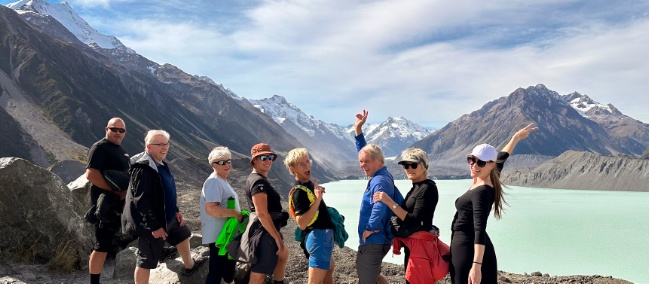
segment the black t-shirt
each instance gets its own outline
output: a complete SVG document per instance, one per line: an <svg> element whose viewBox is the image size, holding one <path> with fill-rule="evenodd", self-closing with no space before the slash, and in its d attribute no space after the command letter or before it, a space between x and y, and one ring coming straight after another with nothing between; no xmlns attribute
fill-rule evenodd
<svg viewBox="0 0 650 284"><path fill-rule="evenodd" d="M328 210L324 200L321 200L318 210L318 216L315 222L310 226L306 229L334 229L334 226L332 222L331 217ZM301 215L307 212L310 207L310 203L308 195L305 191L297 189L298 190L294 190L292 197L294 208L296 215ZM297 180L294 185L302 185L308 188L314 194L314 185L312 181L305 183L301 183Z"/></svg>
<svg viewBox="0 0 650 284"><path fill-rule="evenodd" d="M267 193L267 206L268 212L282 212L281 197L277 191L273 188L266 177L257 173L253 172L247 177L246 183L246 193L251 210L251 212L255 212L256 210L253 203L252 198L255 194L262 193Z"/></svg>
<svg viewBox="0 0 650 284"><path fill-rule="evenodd" d="M432 227L432 222L439 197L437 187L434 181L427 179L418 183L414 183L412 189L407 193L401 207L408 212L404 221L413 226L421 225L419 231L429 231Z"/></svg>
<svg viewBox="0 0 650 284"><path fill-rule="evenodd" d="M87 168L91 168L96 169L102 172L106 170L110 170L129 171L129 156L120 145L116 145L104 138L103 138L92 145L88 153L88 157ZM96 205L96 201L99 196L104 190L92 184L91 189L91 202Z"/></svg>

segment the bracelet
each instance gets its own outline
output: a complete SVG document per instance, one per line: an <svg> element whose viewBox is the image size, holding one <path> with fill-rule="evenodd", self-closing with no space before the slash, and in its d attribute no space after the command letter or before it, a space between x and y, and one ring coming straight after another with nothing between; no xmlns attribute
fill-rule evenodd
<svg viewBox="0 0 650 284"><path fill-rule="evenodd" d="M483 265L482 264L481 262L473 261L474 265L475 264Z"/></svg>

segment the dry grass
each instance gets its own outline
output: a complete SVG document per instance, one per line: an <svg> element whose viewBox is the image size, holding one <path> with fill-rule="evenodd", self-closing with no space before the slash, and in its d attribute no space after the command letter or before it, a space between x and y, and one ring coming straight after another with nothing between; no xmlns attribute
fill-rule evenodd
<svg viewBox="0 0 650 284"><path fill-rule="evenodd" d="M47 267L52 270L62 272L71 272L79 268L79 251L80 246L75 242L70 240L66 242L59 245L55 250L55 254L46 264Z"/></svg>

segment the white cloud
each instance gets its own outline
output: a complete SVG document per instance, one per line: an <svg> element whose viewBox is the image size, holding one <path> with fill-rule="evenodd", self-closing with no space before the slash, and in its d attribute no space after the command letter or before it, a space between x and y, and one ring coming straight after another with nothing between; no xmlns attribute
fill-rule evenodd
<svg viewBox="0 0 650 284"><path fill-rule="evenodd" d="M265 1L256 6L243 8L235 13L223 16L216 11L203 12L213 17L177 19L139 14L137 18L128 18L126 14L118 21L104 22L126 45L156 62L173 64L191 74L206 75L244 97L257 98L282 95L306 112L324 121L345 124L352 122L355 112L368 108L378 122L390 115L401 115L426 126L441 127L446 123L518 88L542 83L561 94L579 91L602 103L612 103L624 113L643 121L648 122L648 14L631 15L616 4L554 1L519 2L518 6L508 1L477 2L469 5L445 1L297 1ZM184 4L183 11L210 8L193 2Z"/></svg>

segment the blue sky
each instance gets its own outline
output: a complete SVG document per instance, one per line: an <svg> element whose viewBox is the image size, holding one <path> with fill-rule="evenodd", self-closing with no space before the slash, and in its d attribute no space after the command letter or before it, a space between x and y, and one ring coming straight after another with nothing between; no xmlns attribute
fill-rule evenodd
<svg viewBox="0 0 650 284"><path fill-rule="evenodd" d="M543 84L562 95L576 91L604 104L611 103L625 114L647 123L649 104L649 44L648 0L597 0L581 1L559 0L495 1L328 0L298 1L216 0L212 1L94 0L68 0L69 4L92 26L104 34L113 35L140 54L160 64L170 63L191 74L207 76L241 96L256 99L279 95L320 120L346 126L354 121L354 114L365 108L370 112L369 122L377 123L397 114L426 127L441 128L447 123L519 88ZM16 1L0 0L3 5Z"/></svg>

